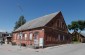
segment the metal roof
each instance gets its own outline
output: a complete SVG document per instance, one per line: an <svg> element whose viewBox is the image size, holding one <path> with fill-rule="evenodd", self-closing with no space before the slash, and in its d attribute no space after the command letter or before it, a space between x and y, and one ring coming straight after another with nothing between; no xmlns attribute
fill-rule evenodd
<svg viewBox="0 0 85 55"><path fill-rule="evenodd" d="M61 13L59 12L61 11L57 12L47 15L37 18L33 20L29 21L14 31L14 32L24 30L31 29L44 26L51 20L59 13Z"/></svg>

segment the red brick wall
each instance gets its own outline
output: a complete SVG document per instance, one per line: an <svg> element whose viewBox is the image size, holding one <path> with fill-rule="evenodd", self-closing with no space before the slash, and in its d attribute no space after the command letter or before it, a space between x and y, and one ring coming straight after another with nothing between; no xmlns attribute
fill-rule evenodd
<svg viewBox="0 0 85 55"><path fill-rule="evenodd" d="M26 41L24 35L21 41L21 43L23 43L27 45L33 44L32 45L34 44L34 36L33 34L33 38L31 42L29 38L31 32L32 33L34 34L35 32L39 32L38 37L38 41L40 37L41 38L44 38L44 30L40 29L36 29L38 30L25 31L24 31L21 33L27 34L27 39ZM12 42L16 42L16 44L20 44L20 40L18 38L17 40L19 32L17 32L13 33L13 35Z"/></svg>
<svg viewBox="0 0 85 55"><path fill-rule="evenodd" d="M44 45L55 44L60 44L67 43L71 42L71 37L68 33L68 30L66 24L62 15L62 13L60 13L55 17L48 23L44 26L44 30L43 31L41 27L41 29L37 28L32 30L27 31L23 31L23 33L27 33L28 35L28 40L24 40L24 39L23 37L22 43L29 44L27 45L31 44L29 43L34 44L34 40L30 41L29 39L29 35L31 31L33 33L37 31L39 32L38 39L39 41L39 38L44 38ZM13 42L16 42L18 44L21 42L15 38L18 37L14 35L20 33L18 32L15 33L13 33ZM64 35L64 39L66 40L62 40L62 39ZM58 37L60 34L60 38ZM60 39L60 40L59 41L59 39Z"/></svg>

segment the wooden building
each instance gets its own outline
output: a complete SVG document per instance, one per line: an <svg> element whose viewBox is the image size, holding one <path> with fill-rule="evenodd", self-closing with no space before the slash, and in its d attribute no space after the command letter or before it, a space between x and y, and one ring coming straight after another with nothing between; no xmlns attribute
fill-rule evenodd
<svg viewBox="0 0 85 55"><path fill-rule="evenodd" d="M71 36L68 31L64 18L60 10L59 12L57 12L47 15L37 18L26 23L14 31L13 34L12 42L18 44L22 44L36 46L40 47L41 46L49 46L53 45L60 44L70 43L72 41Z"/></svg>
<svg viewBox="0 0 85 55"><path fill-rule="evenodd" d="M8 43L7 44L10 42L11 42L12 35L11 37L10 33L6 32L0 32L0 42L3 42L4 44Z"/></svg>
<svg viewBox="0 0 85 55"><path fill-rule="evenodd" d="M80 32L73 32L72 34L73 38L72 39L76 41L78 41L84 43L85 43L85 33L83 32L78 33Z"/></svg>

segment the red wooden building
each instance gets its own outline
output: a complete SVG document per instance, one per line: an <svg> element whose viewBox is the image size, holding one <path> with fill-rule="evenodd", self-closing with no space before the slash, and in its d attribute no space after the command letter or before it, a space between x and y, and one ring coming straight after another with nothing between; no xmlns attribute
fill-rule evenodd
<svg viewBox="0 0 85 55"><path fill-rule="evenodd" d="M70 43L71 41L71 36L68 31L64 18L61 12L60 11L55 13L54 13L40 17L30 21L26 23L14 31L13 34L12 42L16 43L17 44L22 44L36 46L40 46L38 47L43 46L49 46L53 45L60 44Z"/></svg>

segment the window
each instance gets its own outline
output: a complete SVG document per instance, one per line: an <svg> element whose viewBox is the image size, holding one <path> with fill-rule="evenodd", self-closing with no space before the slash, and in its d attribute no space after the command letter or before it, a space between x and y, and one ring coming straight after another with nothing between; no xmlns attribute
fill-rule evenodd
<svg viewBox="0 0 85 55"><path fill-rule="evenodd" d="M27 40L27 34L24 34L25 40Z"/></svg>
<svg viewBox="0 0 85 55"><path fill-rule="evenodd" d="M50 42L52 40L50 36L49 39Z"/></svg>
<svg viewBox="0 0 85 55"><path fill-rule="evenodd" d="M59 27L59 20L57 20L57 27Z"/></svg>
<svg viewBox="0 0 85 55"><path fill-rule="evenodd" d="M64 23L62 23L62 27L64 30Z"/></svg>
<svg viewBox="0 0 85 55"><path fill-rule="evenodd" d="M16 34L13 35L16 37Z"/></svg>
<svg viewBox="0 0 85 55"><path fill-rule="evenodd" d="M58 26L56 21L56 28Z"/></svg>
<svg viewBox="0 0 85 55"><path fill-rule="evenodd" d="M22 39L23 35L24 36L22 32L20 32L19 35L19 39Z"/></svg>
<svg viewBox="0 0 85 55"><path fill-rule="evenodd" d="M17 38L18 40L20 37L18 33Z"/></svg>
<svg viewBox="0 0 85 55"><path fill-rule="evenodd" d="M63 42L65 39L64 34L63 36Z"/></svg>
<svg viewBox="0 0 85 55"><path fill-rule="evenodd" d="M38 39L38 36L39 32L35 32L34 35L34 39Z"/></svg>
<svg viewBox="0 0 85 55"><path fill-rule="evenodd" d="M61 23L61 29L62 27L62 21Z"/></svg>
<svg viewBox="0 0 85 55"><path fill-rule="evenodd" d="M61 24L60 21L59 19L59 21L59 28Z"/></svg>
<svg viewBox="0 0 85 55"><path fill-rule="evenodd" d="M63 40L63 36L61 34L60 39L62 42Z"/></svg>
<svg viewBox="0 0 85 55"><path fill-rule="evenodd" d="M32 40L33 34L34 33L30 33L30 38L28 39Z"/></svg>
<svg viewBox="0 0 85 55"><path fill-rule="evenodd" d="M60 33L58 36L59 42L60 40Z"/></svg>
<svg viewBox="0 0 85 55"><path fill-rule="evenodd" d="M65 40L65 39L64 35L58 35L59 42L61 39L61 41Z"/></svg>
<svg viewBox="0 0 85 55"><path fill-rule="evenodd" d="M17 39L17 34L14 34L14 39Z"/></svg>

